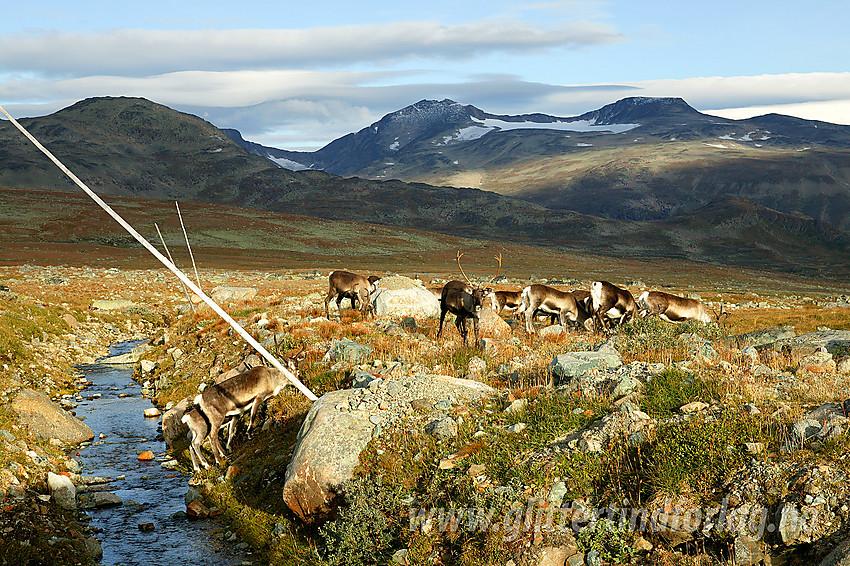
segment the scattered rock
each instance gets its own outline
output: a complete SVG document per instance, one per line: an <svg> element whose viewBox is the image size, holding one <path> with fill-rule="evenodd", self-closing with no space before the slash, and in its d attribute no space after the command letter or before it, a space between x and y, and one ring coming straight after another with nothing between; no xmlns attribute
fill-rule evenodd
<svg viewBox="0 0 850 566"><path fill-rule="evenodd" d="M220 304L228 302L243 301L248 301L252 299L256 296L258 289L254 287L241 287L219 286L211 290L210 297L216 302Z"/></svg>
<svg viewBox="0 0 850 566"><path fill-rule="evenodd" d="M116 494L109 492L96 492L91 492L79 494L78 497L79 507L83 509L101 508L103 507L120 506L123 502Z"/></svg>
<svg viewBox="0 0 850 566"><path fill-rule="evenodd" d="M155 459L155 456L153 452L149 450L147 450L138 455L138 460L141 461L151 461Z"/></svg>
<svg viewBox="0 0 850 566"><path fill-rule="evenodd" d="M510 325L493 310L485 306L479 312L479 337L488 336L486 337L501 338L509 337L512 333Z"/></svg>
<svg viewBox="0 0 850 566"><path fill-rule="evenodd" d="M95 310L111 311L122 310L135 306L135 305L132 301L117 299L115 300L94 300L91 305L91 308Z"/></svg>
<svg viewBox="0 0 850 566"><path fill-rule="evenodd" d="M706 409L710 406L703 402L699 401L694 401L680 407L680 412L686 414L695 413Z"/></svg>
<svg viewBox="0 0 850 566"><path fill-rule="evenodd" d="M161 413L159 409L155 407L150 407L152 408L145 409L143 413L145 418L155 418L160 417Z"/></svg>
<svg viewBox="0 0 850 566"><path fill-rule="evenodd" d="M458 430L457 422L452 417L446 417L434 420L427 424L425 429L427 433L432 435L441 440L443 440L457 436Z"/></svg>
<svg viewBox="0 0 850 566"><path fill-rule="evenodd" d="M73 510L77 508L76 501L76 489L73 483L69 477L48 472L47 484L50 494L53 499L61 508L66 509Z"/></svg>

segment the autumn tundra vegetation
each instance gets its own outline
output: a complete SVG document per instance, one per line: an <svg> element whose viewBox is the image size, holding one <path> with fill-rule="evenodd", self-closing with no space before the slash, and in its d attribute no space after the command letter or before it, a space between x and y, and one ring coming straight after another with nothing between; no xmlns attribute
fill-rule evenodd
<svg viewBox="0 0 850 566"><path fill-rule="evenodd" d="M202 285L208 289L254 289L252 298L226 298L222 304L249 332L284 358L299 353L298 377L318 396L351 395L329 408L352 419L362 412L368 430L347 478L328 503L329 513L298 514L281 495L311 402L290 386L267 399L252 417L254 432L241 422L220 464L193 472L190 444L177 437L171 451L219 518L252 546L259 560L273 564L488 564L611 563L674 564L757 563L789 557L818 564L844 538L847 435L842 403L849 398L850 310L838 291L734 290L715 284L663 289L729 315L710 321L667 322L658 316L632 317L609 328L550 324L549 318L532 318L533 334L526 331L525 312L497 314L485 306L479 310L481 340L467 345L453 328L438 339L440 294L457 272L447 266L413 278L382 271L375 295L408 286L429 292L436 306L432 315L368 316L356 309L325 312L329 273L338 267L281 270L201 269ZM145 270L68 267L4 266L1 391L9 398L18 387L48 384L53 398L75 389L73 365L100 355L108 342L143 335L151 340L135 372L155 404L164 412L214 386L215 378L245 364L253 352L209 309L190 310L178 283L166 275ZM1 427L62 467L69 452L17 426L14 408L0 409ZM24 451L0 452L1 469L31 470L28 481L13 473L25 490L45 490ZM594 279L552 275L544 283L565 293L593 288ZM533 282L508 270L508 277L486 279L494 290L519 291ZM465 397L436 376L479 382L487 390ZM10 503L14 484L4 480L6 509L36 526L36 516ZM636 296L653 287L623 275L616 286ZM92 308L103 296L127 298L119 311ZM334 446L356 445L356 437L343 435L324 439ZM254 405L242 404L229 415L237 417ZM742 521L756 530L745 533L736 527ZM69 516L64 528L80 530Z"/></svg>

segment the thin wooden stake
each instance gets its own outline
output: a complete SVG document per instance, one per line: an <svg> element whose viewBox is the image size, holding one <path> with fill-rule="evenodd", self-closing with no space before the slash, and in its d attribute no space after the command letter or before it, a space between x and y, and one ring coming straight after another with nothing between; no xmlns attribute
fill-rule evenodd
<svg viewBox="0 0 850 566"><path fill-rule="evenodd" d="M168 256L169 260L173 263L173 259L171 254L167 246L161 233L157 223L155 223L156 229L162 244ZM195 314L196 310L192 301L191 296L185 284L181 280L180 282L188 301L193 314Z"/></svg>
<svg viewBox="0 0 850 566"><path fill-rule="evenodd" d="M193 268L197 283L198 287L202 287L201 286L194 258L185 227L183 222L182 215L180 211L178 202L175 201L177 211L181 226L190 256L192 262Z"/></svg>

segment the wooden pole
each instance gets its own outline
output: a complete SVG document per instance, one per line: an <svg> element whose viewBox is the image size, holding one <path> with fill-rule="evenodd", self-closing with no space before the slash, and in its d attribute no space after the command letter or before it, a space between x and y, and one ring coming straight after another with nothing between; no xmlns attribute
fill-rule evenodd
<svg viewBox="0 0 850 566"><path fill-rule="evenodd" d="M168 256L169 260L173 263L173 259L171 254L165 242L157 223L154 223L161 242ZM188 301L193 314L197 312L191 299L191 296L185 284L181 280L180 282Z"/></svg>
<svg viewBox="0 0 850 566"><path fill-rule="evenodd" d="M180 211L178 202L175 201L177 211L181 226L190 256L192 263L195 276L198 287L202 287L201 286L192 250L189 241L187 233L183 222L182 215Z"/></svg>

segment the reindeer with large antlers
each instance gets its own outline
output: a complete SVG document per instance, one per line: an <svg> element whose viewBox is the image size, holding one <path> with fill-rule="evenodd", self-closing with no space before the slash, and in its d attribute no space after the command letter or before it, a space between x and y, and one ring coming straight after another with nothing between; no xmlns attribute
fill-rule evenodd
<svg viewBox="0 0 850 566"><path fill-rule="evenodd" d="M483 306L486 296L493 291L491 287L474 284L466 275L461 265L460 260L463 254L458 250L456 260L459 268L466 282L455 280L447 282L442 289L440 300L441 315L437 339L441 336L445 317L447 312L457 315L455 325L462 337L465 346L466 345L468 332L467 325L467 319L472 319L474 332L475 346L479 348L479 312ZM498 262L498 272L485 285L492 283L498 276L501 270L501 253L496 258Z"/></svg>

